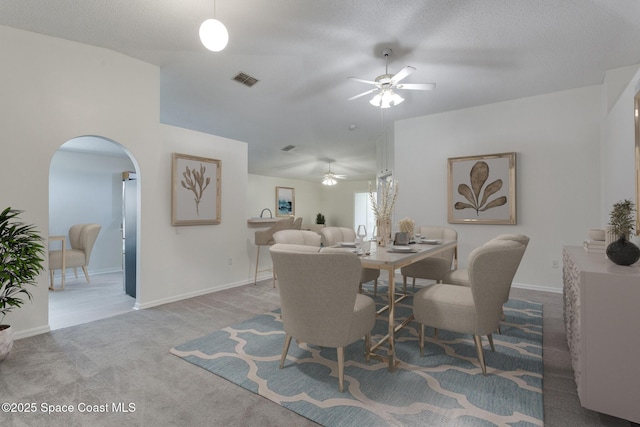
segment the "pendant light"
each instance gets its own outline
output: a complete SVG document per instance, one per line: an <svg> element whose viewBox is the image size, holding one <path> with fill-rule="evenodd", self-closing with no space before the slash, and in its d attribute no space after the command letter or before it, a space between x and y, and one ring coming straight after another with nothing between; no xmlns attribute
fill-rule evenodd
<svg viewBox="0 0 640 427"><path fill-rule="evenodd" d="M200 25L199 34L202 44L209 50L215 52L222 51L228 43L229 35L227 30L223 23L215 19L215 0L214 3L214 15L213 19L207 19Z"/></svg>

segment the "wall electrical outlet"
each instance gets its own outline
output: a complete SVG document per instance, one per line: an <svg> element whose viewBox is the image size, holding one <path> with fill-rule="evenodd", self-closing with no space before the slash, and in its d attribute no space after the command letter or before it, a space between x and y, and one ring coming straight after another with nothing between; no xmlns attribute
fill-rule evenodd
<svg viewBox="0 0 640 427"><path fill-rule="evenodd" d="M557 260L552 260L552 268L559 268L559 261Z"/></svg>

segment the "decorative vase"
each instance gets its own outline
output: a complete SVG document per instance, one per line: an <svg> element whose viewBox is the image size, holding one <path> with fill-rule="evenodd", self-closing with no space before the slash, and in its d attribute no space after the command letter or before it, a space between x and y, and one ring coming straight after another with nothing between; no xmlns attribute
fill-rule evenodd
<svg viewBox="0 0 640 427"><path fill-rule="evenodd" d="M386 218L387 219L377 219L376 224L378 232L378 246L382 247L386 247L391 239L391 223L390 219Z"/></svg>
<svg viewBox="0 0 640 427"><path fill-rule="evenodd" d="M607 246L606 254L609 259L616 264L626 266L632 265L640 259L640 248L633 243L627 240L626 236L620 236L620 238Z"/></svg>
<svg viewBox="0 0 640 427"><path fill-rule="evenodd" d="M0 362L11 352L13 345L13 331L11 327L7 325L0 325Z"/></svg>

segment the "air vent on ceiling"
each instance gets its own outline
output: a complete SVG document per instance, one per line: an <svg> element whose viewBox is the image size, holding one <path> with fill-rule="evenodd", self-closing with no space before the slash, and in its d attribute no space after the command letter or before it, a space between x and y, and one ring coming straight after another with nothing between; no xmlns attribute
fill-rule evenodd
<svg viewBox="0 0 640 427"><path fill-rule="evenodd" d="M296 148L296 146L292 145L288 145L281 149L281 151L289 152L290 151Z"/></svg>
<svg viewBox="0 0 640 427"><path fill-rule="evenodd" d="M241 72L240 72L232 79L246 86L251 87L259 81L259 80L253 77Z"/></svg>

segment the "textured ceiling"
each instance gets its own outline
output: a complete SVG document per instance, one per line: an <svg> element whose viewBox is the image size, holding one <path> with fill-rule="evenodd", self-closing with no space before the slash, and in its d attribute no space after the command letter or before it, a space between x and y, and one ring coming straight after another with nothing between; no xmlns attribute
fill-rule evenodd
<svg viewBox="0 0 640 427"><path fill-rule="evenodd" d="M606 70L640 63L640 0L449 0L383 0L359 1L329 0L216 0L216 16L230 31L228 48L218 53L208 52L197 39L200 22L213 16L213 0L1 0L0 5L0 24L111 49L161 67L161 122L248 142L249 146L249 171L256 174L316 180L327 170L326 159L333 159L331 171L357 179L367 179L375 173L375 141L383 137L383 129L396 120L601 83ZM383 73L385 64L381 52L386 46L394 50L388 66L391 74L410 64L417 69L403 83L437 83L434 92L402 91L407 101L384 112L369 105L367 96L350 102L345 99L369 89L366 84L347 79L350 75L370 80ZM250 89L231 79L240 71L260 80ZM279 150L290 143L298 148L288 153Z"/></svg>

